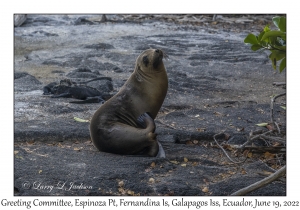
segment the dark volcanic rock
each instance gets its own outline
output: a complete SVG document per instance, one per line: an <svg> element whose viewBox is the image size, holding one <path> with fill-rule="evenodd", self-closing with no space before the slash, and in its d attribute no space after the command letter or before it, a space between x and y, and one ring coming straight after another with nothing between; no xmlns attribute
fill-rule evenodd
<svg viewBox="0 0 300 210"><path fill-rule="evenodd" d="M110 49L114 49L114 46L111 45L106 43L101 43L97 44L94 44L85 46L85 48L100 50Z"/></svg>
<svg viewBox="0 0 300 210"><path fill-rule="evenodd" d="M94 72L87 68L80 68L69 72L66 76L72 78L97 78L95 77L99 76L99 72L94 71Z"/></svg>
<svg viewBox="0 0 300 210"><path fill-rule="evenodd" d="M87 85L97 89L98 90L103 93L108 93L112 91L113 91L113 85L111 81L107 80L96 80L98 81L93 81L88 83Z"/></svg>
<svg viewBox="0 0 300 210"><path fill-rule="evenodd" d="M35 90L40 88L42 83L33 76L25 72L15 72L14 77L14 87L15 91L25 91Z"/></svg>

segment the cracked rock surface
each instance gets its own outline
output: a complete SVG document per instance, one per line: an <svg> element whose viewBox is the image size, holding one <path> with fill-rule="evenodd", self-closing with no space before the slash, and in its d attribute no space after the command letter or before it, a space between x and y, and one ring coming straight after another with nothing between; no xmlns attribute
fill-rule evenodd
<svg viewBox="0 0 300 210"><path fill-rule="evenodd" d="M245 142L250 131L258 129L255 124L270 121L270 96L287 91L279 87L271 86L274 81L284 82L286 75L274 72L266 52L253 52L242 42L248 33L258 33L259 28L251 27L261 16L250 15L245 22L222 23L225 17L220 18L220 23L206 21L197 16L201 24L179 21L189 19L189 16L175 21L176 17L167 22L162 15L147 19L145 16L107 15L108 21L101 22L101 15L37 15L27 15L26 21L19 27L14 28L14 176L15 195L174 195L179 196L210 195L217 196L228 195L266 177L261 172L274 172L260 159L254 156L241 165L233 165L213 142L213 135L224 131L228 136L228 144L241 144ZM103 92L115 94L129 77L133 70L137 56L147 48L160 48L170 57L164 61L169 79L169 89L163 105L155 121L157 137L165 149L166 158L157 158L124 156L100 152L92 145L89 133L89 123L75 122L74 117L89 120L101 104L72 104L70 98L53 98L43 95L43 86L67 78L78 82L82 82L99 77L108 77L112 80L93 81L91 86ZM286 195L286 182L276 181L248 195ZM280 106L286 101L284 97L275 104L275 118L283 129L286 123L285 112ZM271 22L271 16L265 16L260 19ZM221 136L219 142L226 141Z"/></svg>

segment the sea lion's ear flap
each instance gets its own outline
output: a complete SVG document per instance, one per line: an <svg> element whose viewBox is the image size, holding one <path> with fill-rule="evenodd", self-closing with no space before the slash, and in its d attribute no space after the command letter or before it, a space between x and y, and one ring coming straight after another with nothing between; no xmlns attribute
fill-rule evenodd
<svg viewBox="0 0 300 210"><path fill-rule="evenodd" d="M147 67L148 63L149 65L149 60L147 56L144 56L143 58L143 62L146 67Z"/></svg>

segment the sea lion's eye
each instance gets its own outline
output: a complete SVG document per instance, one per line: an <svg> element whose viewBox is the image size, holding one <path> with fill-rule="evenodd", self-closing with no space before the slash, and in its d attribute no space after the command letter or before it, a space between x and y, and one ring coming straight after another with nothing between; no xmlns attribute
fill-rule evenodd
<svg viewBox="0 0 300 210"><path fill-rule="evenodd" d="M146 67L148 65L149 61L147 56L144 56L143 58L143 62L145 65Z"/></svg>

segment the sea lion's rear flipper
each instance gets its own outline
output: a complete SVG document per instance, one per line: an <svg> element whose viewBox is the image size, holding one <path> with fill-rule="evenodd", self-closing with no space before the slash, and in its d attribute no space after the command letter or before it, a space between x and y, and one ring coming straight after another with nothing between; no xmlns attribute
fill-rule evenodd
<svg viewBox="0 0 300 210"><path fill-rule="evenodd" d="M160 142L158 140L157 142L159 146L159 150L158 153L156 157L159 158L165 158L166 157L165 152Z"/></svg>
<svg viewBox="0 0 300 210"><path fill-rule="evenodd" d="M143 150L141 154L145 154L151 156L155 155L157 153L156 157L160 158L164 158L166 157L165 152L161 144L156 140L155 127L156 129L155 123L152 117L151 118L151 114L146 112L147 113L142 114L137 120L138 125L142 128L145 129L149 130L148 136L149 135L151 135L154 141L158 142L156 143L155 143L149 147L145 148L144 152ZM157 152L158 150L158 154Z"/></svg>
<svg viewBox="0 0 300 210"><path fill-rule="evenodd" d="M146 123L144 119L146 117L142 116L145 114L142 114L142 115L138 117L137 122L140 127L145 129L147 127Z"/></svg>
<svg viewBox="0 0 300 210"><path fill-rule="evenodd" d="M100 96L96 97L87 97L87 99L79 101L70 101L69 103L83 104L90 103L103 103L106 101Z"/></svg>
<svg viewBox="0 0 300 210"><path fill-rule="evenodd" d="M71 97L71 94L69 93L61 93L63 94L55 95L51 96L51 98L67 97L65 98L70 97Z"/></svg>
<svg viewBox="0 0 300 210"><path fill-rule="evenodd" d="M43 87L43 95L51 95L51 88L47 86Z"/></svg>
<svg viewBox="0 0 300 210"><path fill-rule="evenodd" d="M150 115L150 113L147 113L147 112L143 114L138 117L137 122L140 127L146 129L148 129L154 133L156 127L155 123L153 119Z"/></svg>

